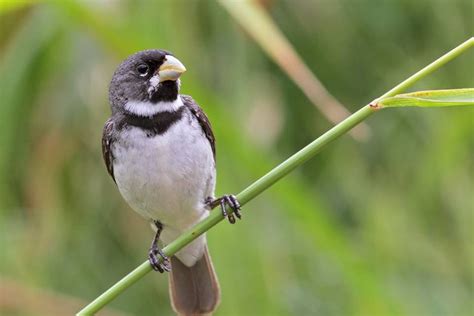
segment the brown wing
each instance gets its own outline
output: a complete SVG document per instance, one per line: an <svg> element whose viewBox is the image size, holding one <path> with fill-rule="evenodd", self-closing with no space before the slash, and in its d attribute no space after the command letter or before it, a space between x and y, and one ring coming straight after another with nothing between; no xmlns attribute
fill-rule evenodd
<svg viewBox="0 0 474 316"><path fill-rule="evenodd" d="M108 172L115 182L115 180L113 170L113 157L111 149L114 140L113 133L114 128L114 124L113 119L109 118L104 125L102 141L102 148L103 158L106 165L107 169Z"/></svg>
<svg viewBox="0 0 474 316"><path fill-rule="evenodd" d="M184 105L188 107L192 113L196 118L201 126L206 137L210 143L213 153L215 161L216 156L215 147L215 139L210 122L208 118L204 112L194 100L189 96L185 95L181 95Z"/></svg>

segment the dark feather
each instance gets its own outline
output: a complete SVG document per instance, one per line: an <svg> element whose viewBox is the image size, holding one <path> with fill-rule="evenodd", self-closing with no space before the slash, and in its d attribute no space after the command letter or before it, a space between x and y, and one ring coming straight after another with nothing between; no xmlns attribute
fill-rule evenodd
<svg viewBox="0 0 474 316"><path fill-rule="evenodd" d="M174 124L182 118L184 110L184 107L182 107L175 111L169 112L171 111L161 112L152 116L145 117L126 112L125 114L116 115L117 126L117 130L121 130L128 127L133 126L138 127L145 131L146 131L148 137L153 137L164 133Z"/></svg>
<svg viewBox="0 0 474 316"><path fill-rule="evenodd" d="M103 158L106 165L107 169L108 172L115 182L115 180L113 170L113 159L114 159L111 148L113 144L114 140L114 132L113 134L114 128L114 122L112 118L109 118L104 125L102 141L102 148Z"/></svg>
<svg viewBox="0 0 474 316"><path fill-rule="evenodd" d="M175 257L171 257L171 263L172 269L169 278L169 288L172 306L177 315L188 316L194 316L211 315L220 301L220 290L218 280L206 245L204 254L192 267L188 267Z"/></svg>
<svg viewBox="0 0 474 316"><path fill-rule="evenodd" d="M181 95L184 105L190 110L193 115L198 121L206 137L210 143L214 157L214 161L216 159L215 142L215 138L213 133L211 124L207 116L196 102L190 96L186 95Z"/></svg>

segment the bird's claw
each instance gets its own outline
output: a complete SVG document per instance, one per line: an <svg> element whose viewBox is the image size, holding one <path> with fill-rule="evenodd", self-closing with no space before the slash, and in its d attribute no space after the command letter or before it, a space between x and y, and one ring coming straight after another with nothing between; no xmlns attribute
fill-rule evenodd
<svg viewBox="0 0 474 316"><path fill-rule="evenodd" d="M218 205L220 205L221 211L223 216L228 218L229 222L233 225L236 221L235 217L236 217L241 220L241 215L240 211L241 207L239 202L236 197L237 196L231 195L223 195L223 196L214 200L210 199L208 199L207 204L212 208ZM227 205L231 207L233 212L229 214L227 211Z"/></svg>
<svg viewBox="0 0 474 316"><path fill-rule="evenodd" d="M159 272L162 273L166 271L167 272L171 271L171 265L168 257L164 254L162 250L156 246L152 246L150 249L148 256L150 264L154 270ZM161 261L159 260L162 259Z"/></svg>

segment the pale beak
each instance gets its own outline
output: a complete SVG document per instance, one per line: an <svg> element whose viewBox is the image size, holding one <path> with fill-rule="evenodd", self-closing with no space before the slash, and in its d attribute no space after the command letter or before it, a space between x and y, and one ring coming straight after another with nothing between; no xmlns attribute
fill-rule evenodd
<svg viewBox="0 0 474 316"><path fill-rule="evenodd" d="M158 70L158 74L160 79L160 82L172 80L172 81L176 81L186 70L185 66L176 58L170 55L166 55L165 59L163 63L159 68Z"/></svg>

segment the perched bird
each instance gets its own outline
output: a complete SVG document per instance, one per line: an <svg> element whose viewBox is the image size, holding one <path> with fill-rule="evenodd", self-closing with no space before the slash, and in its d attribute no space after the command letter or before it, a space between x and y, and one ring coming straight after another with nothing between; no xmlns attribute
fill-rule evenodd
<svg viewBox="0 0 474 316"><path fill-rule="evenodd" d="M186 70L183 64L169 52L162 50L147 50L130 55L116 70L110 83L109 98L112 114L106 122L103 130L102 147L107 170L114 180L122 196L131 207L151 223L156 232L148 255L150 263L155 271L171 271L169 279L172 308L180 315L197 315L211 313L219 303L220 291L218 282L206 244L206 236L203 234L168 260L157 244L168 244L186 230L207 216L212 207L220 205L223 213L231 223L235 222L234 214L240 219L239 204L234 195L225 195L216 199L214 195L216 177L215 158L215 140L209 120L197 103L189 96L179 94L181 74ZM233 212L227 212L226 205L232 208Z"/></svg>

